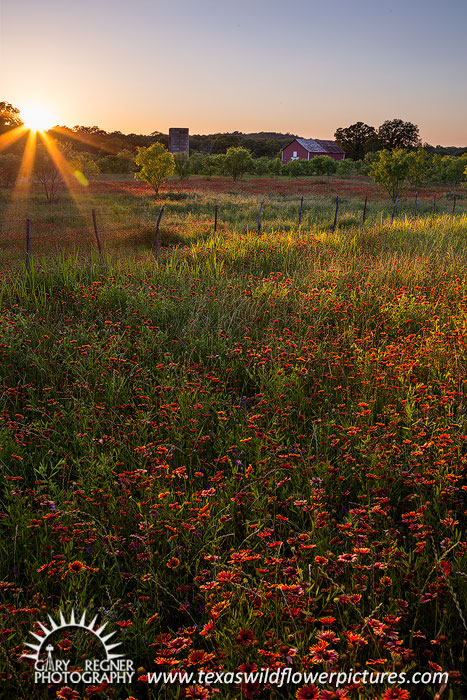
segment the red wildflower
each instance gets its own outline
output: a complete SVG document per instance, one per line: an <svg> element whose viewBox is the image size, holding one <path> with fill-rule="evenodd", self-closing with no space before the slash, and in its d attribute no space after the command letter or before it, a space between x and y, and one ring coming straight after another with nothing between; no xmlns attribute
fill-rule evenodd
<svg viewBox="0 0 467 700"><path fill-rule="evenodd" d="M252 643L254 639L254 634L252 630L247 630L241 629L236 639L242 645L247 645Z"/></svg>
<svg viewBox="0 0 467 700"><path fill-rule="evenodd" d="M297 700L317 700L320 696L320 691L313 685L306 685L301 687L301 688L297 690L296 695Z"/></svg>
<svg viewBox="0 0 467 700"><path fill-rule="evenodd" d="M185 692L185 696L191 700L205 700L209 698L210 694L209 690L198 685L194 685L196 686L191 686L187 688Z"/></svg>
<svg viewBox="0 0 467 700"><path fill-rule="evenodd" d="M385 691L382 696L382 700L408 700L410 697L409 691L398 688L392 688Z"/></svg>
<svg viewBox="0 0 467 700"><path fill-rule="evenodd" d="M56 692L56 698L60 699L61 700L74 700L79 697L79 693L76 691L67 686L65 686Z"/></svg>
<svg viewBox="0 0 467 700"><path fill-rule="evenodd" d="M80 572L85 566L81 561L77 560L70 563L69 562L68 568L69 572L74 574Z"/></svg>

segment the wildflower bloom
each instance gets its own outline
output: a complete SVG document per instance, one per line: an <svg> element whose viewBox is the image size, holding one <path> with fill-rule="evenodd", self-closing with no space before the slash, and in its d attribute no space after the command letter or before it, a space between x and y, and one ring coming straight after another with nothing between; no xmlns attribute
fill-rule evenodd
<svg viewBox="0 0 467 700"><path fill-rule="evenodd" d="M382 700L408 700L410 697L410 693L406 690L398 688L390 688L384 692L382 696Z"/></svg>
<svg viewBox="0 0 467 700"><path fill-rule="evenodd" d="M81 572L85 567L85 566L81 561L77 560L70 563L69 562L68 568L69 572L75 574Z"/></svg>
<svg viewBox="0 0 467 700"><path fill-rule="evenodd" d="M71 688L66 686L56 692L56 698L60 700L74 700L79 697L79 693Z"/></svg>
<svg viewBox="0 0 467 700"><path fill-rule="evenodd" d="M191 686L186 689L185 693L185 697L191 700L207 700L210 696L210 692L207 688L203 688L203 687L199 685L194 685L196 686Z"/></svg>
<svg viewBox="0 0 467 700"><path fill-rule="evenodd" d="M296 691L296 696L297 700L318 700L320 697L320 691L313 685L305 685Z"/></svg>
<svg viewBox="0 0 467 700"><path fill-rule="evenodd" d="M251 644L254 640L254 634L252 630L246 630L242 629L237 636L237 641L242 645L246 645Z"/></svg>

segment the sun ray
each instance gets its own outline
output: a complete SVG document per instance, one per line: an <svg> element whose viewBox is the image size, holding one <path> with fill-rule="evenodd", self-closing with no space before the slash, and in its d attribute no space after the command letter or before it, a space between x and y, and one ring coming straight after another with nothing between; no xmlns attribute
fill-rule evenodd
<svg viewBox="0 0 467 700"><path fill-rule="evenodd" d="M0 136L0 152L7 148L20 138L26 133L27 129L24 125L22 125L10 130Z"/></svg>
<svg viewBox="0 0 467 700"><path fill-rule="evenodd" d="M75 205L82 217L84 225L88 232L92 232L90 223L84 223L90 219L90 209L93 205L91 196L86 192L86 202L83 201L83 195L86 190L86 185L84 185L82 179L77 176L63 154L61 153L53 139L45 132L38 132L61 176Z"/></svg>
<svg viewBox="0 0 467 700"><path fill-rule="evenodd" d="M12 192L9 205L4 218L4 229L8 225L9 228L16 228L14 220L20 220L25 217L29 193L32 181L32 175L36 149L36 132L29 131L15 185Z"/></svg>
<svg viewBox="0 0 467 700"><path fill-rule="evenodd" d="M90 136L86 136L81 132L75 132L70 129L58 126L56 126L48 130L50 132L55 132L79 142L89 146L103 150L112 155L116 155L120 152L117 148L108 146L97 142Z"/></svg>

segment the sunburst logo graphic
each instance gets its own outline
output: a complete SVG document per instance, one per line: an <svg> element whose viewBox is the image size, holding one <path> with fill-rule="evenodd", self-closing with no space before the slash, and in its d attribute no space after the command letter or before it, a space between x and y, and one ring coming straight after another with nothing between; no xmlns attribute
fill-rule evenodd
<svg viewBox="0 0 467 700"><path fill-rule="evenodd" d="M115 650L121 646L121 642L109 642L116 632L104 633L107 623L97 626L97 614L88 624L85 611L78 620L73 608L68 620L60 609L58 622L48 615L49 627L39 621L37 623L42 631L43 635L30 632L36 643L26 642L25 645L33 652L23 654L21 658L33 660L35 669L35 682L58 683L62 682L71 683L99 684L103 682L110 683L130 683L133 675L133 663L125 658L123 654ZM84 670L70 668L70 661L65 659L54 659L53 653L55 649L51 641L52 634L55 638L62 631L71 629L80 630L94 636L99 642L105 656L105 660L88 659L84 660ZM47 652L46 658L40 658Z"/></svg>

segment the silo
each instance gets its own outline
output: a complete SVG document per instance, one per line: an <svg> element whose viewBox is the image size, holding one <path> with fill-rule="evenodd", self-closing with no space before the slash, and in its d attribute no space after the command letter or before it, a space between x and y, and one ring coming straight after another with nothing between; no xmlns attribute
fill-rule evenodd
<svg viewBox="0 0 467 700"><path fill-rule="evenodd" d="M189 156L189 128L169 128L169 150L171 153L184 152Z"/></svg>

